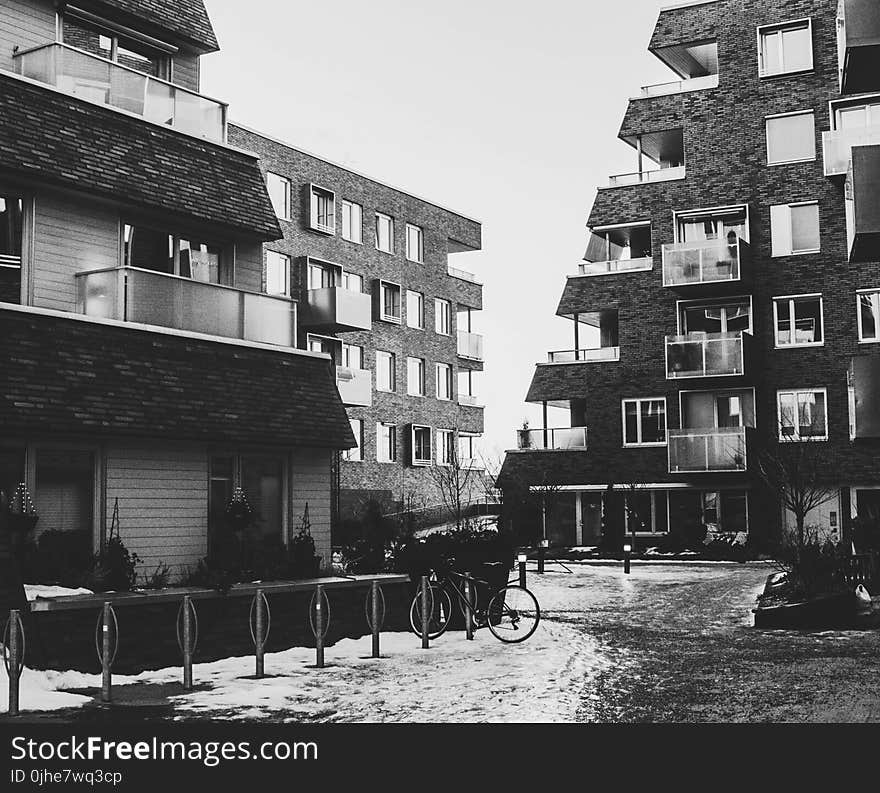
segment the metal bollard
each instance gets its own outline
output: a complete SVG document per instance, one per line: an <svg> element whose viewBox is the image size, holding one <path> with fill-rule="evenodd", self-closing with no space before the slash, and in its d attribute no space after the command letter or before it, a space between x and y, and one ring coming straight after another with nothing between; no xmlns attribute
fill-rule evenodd
<svg viewBox="0 0 880 793"><path fill-rule="evenodd" d="M110 601L105 601L103 607L102 630L102 650L101 654L102 672L102 686L101 699L103 703L110 703L112 700L111 645L110 629L111 609L112 607Z"/></svg>
<svg viewBox="0 0 880 793"><path fill-rule="evenodd" d="M380 636L379 613L379 588L378 581L373 580L371 587L372 636L372 658L380 658Z"/></svg>
<svg viewBox="0 0 880 793"><path fill-rule="evenodd" d="M193 676L192 665L193 661L192 640L192 609L191 596L184 596L183 607L183 685L185 690L191 690L193 686Z"/></svg>
<svg viewBox="0 0 880 793"><path fill-rule="evenodd" d="M624 574L630 574L631 558L632 545L626 543L623 547L624 553Z"/></svg>
<svg viewBox="0 0 880 793"><path fill-rule="evenodd" d="M324 668L324 625L323 602L324 593L323 586L319 584L316 586L315 607L315 617L316 659L316 668Z"/></svg>
<svg viewBox="0 0 880 793"><path fill-rule="evenodd" d="M518 555L519 583L520 587L526 588L526 569L527 555L523 553Z"/></svg>
<svg viewBox="0 0 880 793"><path fill-rule="evenodd" d="M256 609L255 618L255 674L258 679L264 677L264 640L265 618L263 596L263 590L258 588L256 592L256 598L255 605Z"/></svg>
<svg viewBox="0 0 880 793"><path fill-rule="evenodd" d="M547 540L541 540L538 549L538 563L537 572L542 575L545 571L545 559L546 549L548 545Z"/></svg>
<svg viewBox="0 0 880 793"><path fill-rule="evenodd" d="M465 611L465 618L466 640L473 640L474 636L473 623L473 591L470 578L470 573L464 573L464 592L466 604Z"/></svg>
<svg viewBox="0 0 880 793"><path fill-rule="evenodd" d="M21 649L21 638L19 634L19 626L20 614L18 610L10 610L9 621L8 675L9 679L8 716L19 716L19 702L21 666L19 656Z"/></svg>
<svg viewBox="0 0 880 793"><path fill-rule="evenodd" d="M422 576L421 581L421 607L422 629L421 633L422 637L422 649L429 649L429 619L428 596L428 576Z"/></svg>

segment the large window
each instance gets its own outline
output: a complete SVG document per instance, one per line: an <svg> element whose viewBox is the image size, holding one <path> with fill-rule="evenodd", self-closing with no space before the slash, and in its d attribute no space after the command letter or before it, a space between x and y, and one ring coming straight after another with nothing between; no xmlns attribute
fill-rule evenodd
<svg viewBox="0 0 880 793"><path fill-rule="evenodd" d="M267 250L266 255L266 285L265 290L268 294L290 296L290 257L278 252Z"/></svg>
<svg viewBox="0 0 880 793"><path fill-rule="evenodd" d="M342 275L342 287L349 291L357 293L363 293L363 276L350 272L344 271Z"/></svg>
<svg viewBox="0 0 880 793"><path fill-rule="evenodd" d="M363 432L363 427L364 423L362 419L350 419L351 428L357 442L357 447L343 451L343 459L350 461L363 461L363 443L364 439Z"/></svg>
<svg viewBox="0 0 880 793"><path fill-rule="evenodd" d="M401 315L401 288L399 285L384 281L380 281L380 319L391 322L400 323L402 318Z"/></svg>
<svg viewBox="0 0 880 793"><path fill-rule="evenodd" d="M752 312L750 299L736 297L722 300L683 302L679 303L679 321L682 334L729 333L740 331L750 333L752 329Z"/></svg>
<svg viewBox="0 0 880 793"><path fill-rule="evenodd" d="M442 400L452 400L453 376L453 369L451 365L444 363L438 363L435 365L436 371L436 398Z"/></svg>
<svg viewBox="0 0 880 793"><path fill-rule="evenodd" d="M425 325L425 315L424 294L415 291L407 290L407 313L406 320L408 327L423 330Z"/></svg>
<svg viewBox="0 0 880 793"><path fill-rule="evenodd" d="M287 178L271 172L267 172L266 176L267 188L276 216L287 221L291 219L291 182Z"/></svg>
<svg viewBox="0 0 880 793"><path fill-rule="evenodd" d="M458 442L458 457L459 465L463 467L478 467L477 463L478 453L477 446L479 435L465 434L459 433Z"/></svg>
<svg viewBox="0 0 880 793"><path fill-rule="evenodd" d="M770 206L772 257L820 252L820 230L818 201Z"/></svg>
<svg viewBox="0 0 880 793"><path fill-rule="evenodd" d="M375 245L376 249L387 253L393 253L394 245L394 223L393 218L382 213L377 212L375 218Z"/></svg>
<svg viewBox="0 0 880 793"><path fill-rule="evenodd" d="M381 422L377 424L377 460L380 462L395 462L397 458L396 439L396 426L393 424Z"/></svg>
<svg viewBox="0 0 880 793"><path fill-rule="evenodd" d="M780 440L828 440L827 417L827 389L815 389L784 390L777 392L779 433Z"/></svg>
<svg viewBox="0 0 880 793"><path fill-rule="evenodd" d="M342 200L342 236L345 240L359 244L362 244L362 205L350 201Z"/></svg>
<svg viewBox="0 0 880 793"><path fill-rule="evenodd" d="M86 450L37 447L36 452L36 476L34 500L39 517L38 532L42 534L47 531L75 532L81 538L82 548L92 548L95 500L95 458L91 451Z"/></svg>
<svg viewBox="0 0 880 793"><path fill-rule="evenodd" d="M430 427L425 426L413 425L411 431L412 465L419 466L431 465L432 461L432 432Z"/></svg>
<svg viewBox="0 0 880 793"><path fill-rule="evenodd" d="M169 54L138 40L120 35L110 29L78 17L68 11L64 13L62 20L62 39L64 43L142 73L162 79L170 79L170 59Z"/></svg>
<svg viewBox="0 0 880 793"><path fill-rule="evenodd" d="M880 290L867 290L858 292L857 301L859 340L866 342L875 342L880 341Z"/></svg>
<svg viewBox="0 0 880 793"><path fill-rule="evenodd" d="M407 223L406 226L406 258L411 261L419 263L423 263L423 231L420 227Z"/></svg>
<svg viewBox="0 0 880 793"><path fill-rule="evenodd" d="M770 26L761 27L758 31L759 45L759 70L762 77L772 76L809 70L813 68L811 20L807 19Z"/></svg>
<svg viewBox="0 0 880 793"><path fill-rule="evenodd" d="M748 500L747 491L741 490L724 490L722 491L705 491L701 494L702 508L702 519L708 530L714 532L748 532Z"/></svg>
<svg viewBox="0 0 880 793"><path fill-rule="evenodd" d="M336 287L341 277L341 267L330 263L309 259L308 262L308 288L312 290Z"/></svg>
<svg viewBox="0 0 880 793"><path fill-rule="evenodd" d="M676 241L682 243L699 242L715 240L735 241L737 237L749 241L748 211L746 206L735 206L675 213L676 233Z"/></svg>
<svg viewBox="0 0 880 793"><path fill-rule="evenodd" d="M767 158L768 164L778 164L814 160L816 155L815 117L814 111L808 111L769 117L766 120Z"/></svg>
<svg viewBox="0 0 880 793"><path fill-rule="evenodd" d="M411 357L407 357L407 393L411 396L425 396L425 360L421 358Z"/></svg>
<svg viewBox="0 0 880 793"><path fill-rule="evenodd" d="M392 392L396 390L396 357L394 353L378 350L376 352L376 386L377 390L382 391Z"/></svg>
<svg viewBox="0 0 880 793"><path fill-rule="evenodd" d="M172 234L147 226L124 224L124 265L180 276L202 282L229 285L233 284L233 264L231 252L227 247L215 241Z"/></svg>
<svg viewBox="0 0 880 793"><path fill-rule="evenodd" d="M801 296L774 298L775 343L777 347L802 346L816 346L824 343L823 303L821 295L805 295Z"/></svg>
<svg viewBox="0 0 880 793"><path fill-rule="evenodd" d="M622 406L623 416L623 441L625 446L662 445L666 444L666 403L665 398L650 398L648 399L631 399L623 400Z"/></svg>
<svg viewBox="0 0 880 793"><path fill-rule="evenodd" d="M437 458L437 464L445 466L452 465L455 461L455 434L453 430L438 429L436 433L436 438L437 450L436 454Z"/></svg>
<svg viewBox="0 0 880 793"><path fill-rule="evenodd" d="M435 312L435 329L436 333L444 335L451 335L452 331L452 320L451 301L436 298L434 302Z"/></svg>
<svg viewBox="0 0 880 793"><path fill-rule="evenodd" d="M668 490L650 490L644 489L626 493L624 502L626 527L627 533L646 534L664 534L668 532L669 522Z"/></svg>
<svg viewBox="0 0 880 793"><path fill-rule="evenodd" d="M311 228L324 233L335 234L335 194L331 191L315 185L310 186L310 222Z"/></svg>

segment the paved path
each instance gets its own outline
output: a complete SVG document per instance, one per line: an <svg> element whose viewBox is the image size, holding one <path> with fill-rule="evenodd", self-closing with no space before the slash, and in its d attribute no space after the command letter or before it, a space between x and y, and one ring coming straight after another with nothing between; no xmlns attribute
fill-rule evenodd
<svg viewBox="0 0 880 793"><path fill-rule="evenodd" d="M531 577L548 619L572 623L598 641L598 651L611 661L585 683L578 719L582 721L647 722L771 722L880 721L880 631L815 633L759 630L751 627L755 597L773 568L765 564L653 564L634 562L631 576L625 576L619 566L572 565L572 575L552 566L542 582Z"/></svg>

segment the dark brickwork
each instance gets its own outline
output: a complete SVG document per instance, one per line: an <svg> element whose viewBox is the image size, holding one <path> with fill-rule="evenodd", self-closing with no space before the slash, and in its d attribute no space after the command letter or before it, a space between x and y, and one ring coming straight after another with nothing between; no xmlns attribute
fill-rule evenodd
<svg viewBox="0 0 880 793"><path fill-rule="evenodd" d="M339 264L347 271L364 276L364 290L373 295L375 308L379 278L402 286L402 324L380 321L374 313L371 330L336 334L341 340L364 347L364 367L373 371L374 386L372 407L349 407L350 418L364 420L363 461L341 462L341 489L359 491L390 491L394 501L440 502L431 470L410 465L409 426L415 424L479 434L483 432L483 409L459 406L455 400L457 373L454 378L452 401L436 400L435 363L451 363L454 369L482 369L482 363L458 357L455 306L482 309L482 286L447 274L448 264L466 267L466 256L448 258L454 242L474 250L481 248L481 224L244 128L231 125L229 142L260 155L262 169L291 179L291 221L279 220L285 238L265 244L267 249L291 255L293 296L304 301L307 287L306 260L309 256ZM310 228L309 186L313 183L336 193L336 235L326 235ZM358 244L342 239L341 200L346 199L363 206L363 244ZM398 435L396 464L376 462L376 422L395 422ZM396 354L397 393L375 391L376 349ZM373 238L374 215L377 211L394 217L394 254L376 251ZM426 359L426 397L407 396L407 355ZM406 289L424 294L425 316L424 331L406 325ZM405 223L412 223L423 228L423 263L414 263L405 258ZM448 299L453 305L453 328L450 337L435 333L434 298ZM309 328L300 328L300 344L304 346ZM357 503L357 495L348 494L343 503Z"/></svg>

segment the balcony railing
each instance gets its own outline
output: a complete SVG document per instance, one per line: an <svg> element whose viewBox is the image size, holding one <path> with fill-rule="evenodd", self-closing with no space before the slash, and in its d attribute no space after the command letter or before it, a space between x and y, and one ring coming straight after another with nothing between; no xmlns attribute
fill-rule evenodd
<svg viewBox="0 0 880 793"><path fill-rule="evenodd" d="M825 176L846 176L851 162L853 146L880 145L880 125L875 125L854 129L826 131L823 135L824 169Z"/></svg>
<svg viewBox="0 0 880 793"><path fill-rule="evenodd" d="M476 396L468 394L458 393L457 398L459 405L471 407L484 407Z"/></svg>
<svg viewBox="0 0 880 793"><path fill-rule="evenodd" d="M448 266L447 271L448 275L456 278L477 284L481 283L473 273L450 266Z"/></svg>
<svg viewBox="0 0 880 793"><path fill-rule="evenodd" d="M458 355L465 358L480 361L484 360L483 353L483 335L465 331L458 331L457 338L457 345Z"/></svg>
<svg viewBox="0 0 880 793"><path fill-rule="evenodd" d="M583 262L579 264L579 275L590 276L596 276L623 272L640 271L650 271L653 267L653 261L652 257L639 257L641 258L626 259L597 262Z"/></svg>
<svg viewBox="0 0 880 793"><path fill-rule="evenodd" d="M747 436L745 427L724 428L670 429L667 432L668 448L668 465L670 473L691 473L741 471L747 471Z"/></svg>
<svg viewBox="0 0 880 793"><path fill-rule="evenodd" d="M552 351L548 353L548 363L555 363L591 362L612 361L618 361L620 356L620 348L616 346L610 347L591 348L574 350L558 351Z"/></svg>
<svg viewBox="0 0 880 793"><path fill-rule="evenodd" d="M166 81L152 77L122 65L61 43L52 43L20 52L14 55L17 72L23 76L58 88L66 93L132 113L154 122L170 126L185 133L219 142L225 142L227 105Z"/></svg>
<svg viewBox="0 0 880 793"><path fill-rule="evenodd" d="M355 369L343 366L336 366L336 377L337 387L344 406L359 406L368 407L372 405L372 370Z"/></svg>
<svg viewBox="0 0 880 793"><path fill-rule="evenodd" d="M675 94L693 91L717 88L719 83L719 78L717 74L704 76L642 87L639 94L634 99L641 99Z"/></svg>
<svg viewBox="0 0 880 793"><path fill-rule="evenodd" d="M310 289L307 293L307 303L300 321L304 327L323 328L341 331L348 330L369 330L372 325L372 301L370 295L357 292L340 287L327 287L319 289Z"/></svg>
<svg viewBox="0 0 880 793"><path fill-rule="evenodd" d="M76 274L78 312L85 315L287 347L296 346L296 302L286 298L245 291L230 287L137 268L121 267L84 272Z"/></svg>
<svg viewBox="0 0 880 793"><path fill-rule="evenodd" d="M725 240L712 240L684 243L666 244L662 246L663 268L663 287L680 287L741 281L744 277L744 271L750 262L750 245L745 241L738 237L735 243L730 244Z"/></svg>
<svg viewBox="0 0 880 793"><path fill-rule="evenodd" d="M666 336L666 378L671 379L740 375L744 374L744 353L745 335L742 331L723 333L715 333L699 335Z"/></svg>
<svg viewBox="0 0 880 793"><path fill-rule="evenodd" d="M660 182L682 179L686 178L686 170L685 166L676 166L678 167L663 168L656 170L617 175L609 177L609 187L618 187Z"/></svg>
<svg viewBox="0 0 880 793"><path fill-rule="evenodd" d="M587 427L575 427L573 428L538 429L518 430L518 448L522 450L587 450Z"/></svg>

